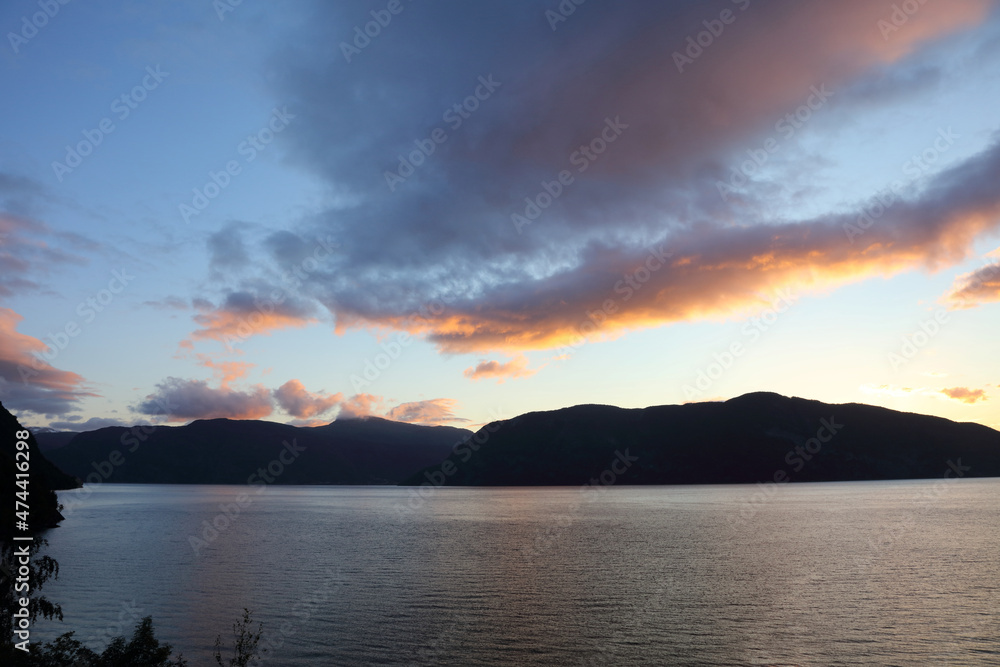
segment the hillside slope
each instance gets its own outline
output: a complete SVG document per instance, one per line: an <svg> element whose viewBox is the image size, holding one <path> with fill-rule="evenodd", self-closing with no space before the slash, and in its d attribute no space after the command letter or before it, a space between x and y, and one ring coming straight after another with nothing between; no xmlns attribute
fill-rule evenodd
<svg viewBox="0 0 1000 667"><path fill-rule="evenodd" d="M1000 476L1000 433L984 426L858 404L833 405L770 393L752 393L723 402L626 409L588 404L554 411L532 413L484 427L471 440L455 449L445 464L434 465L403 481L407 485L442 482L447 485L582 485L602 478L617 484L692 484L940 478L961 465L963 476Z"/></svg>

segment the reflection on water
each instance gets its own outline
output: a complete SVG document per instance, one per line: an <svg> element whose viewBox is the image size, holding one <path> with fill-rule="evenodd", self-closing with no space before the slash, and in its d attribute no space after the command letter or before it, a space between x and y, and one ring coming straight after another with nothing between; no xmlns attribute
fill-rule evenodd
<svg viewBox="0 0 1000 667"><path fill-rule="evenodd" d="M415 512L398 512L409 490L380 487L272 487L258 496L244 486L98 486L61 527L49 533L50 552L62 565L61 577L44 591L64 608L66 623L39 623L39 635L48 638L71 628L84 640L122 632L122 605L153 616L158 636L181 650L194 666L208 664L216 634L228 635L244 606L265 624L266 665L441 664L595 665L604 664L747 665L1000 664L1000 480L961 480L934 488L934 481L789 485L745 508L756 487L617 487L590 501L576 489L440 489Z"/></svg>

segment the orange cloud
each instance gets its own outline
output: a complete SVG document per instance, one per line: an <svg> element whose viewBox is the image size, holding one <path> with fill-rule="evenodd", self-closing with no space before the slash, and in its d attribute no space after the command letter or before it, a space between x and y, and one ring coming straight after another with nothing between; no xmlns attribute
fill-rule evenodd
<svg viewBox="0 0 1000 667"><path fill-rule="evenodd" d="M314 318L273 312L268 313L256 310L247 311L217 309L196 314L193 319L201 328L191 333L191 338L195 340L210 339L219 341L231 346L239 343L255 335L269 335L272 331L289 328L301 328L318 320Z"/></svg>
<svg viewBox="0 0 1000 667"><path fill-rule="evenodd" d="M994 262L990 264L958 277L949 292L943 299L953 310L975 308L983 303L1000 301L1000 262Z"/></svg>
<svg viewBox="0 0 1000 667"><path fill-rule="evenodd" d="M263 296L257 293L243 290L228 293L221 304L216 305L204 299L194 299L192 306L198 311L192 318L200 327L191 334L189 338L180 343L180 349L189 351L193 349L195 341L208 339L222 342L231 349L255 335L269 335L272 331L289 328L300 328L319 321L314 314L315 304L295 297L283 289L276 288L271 290L266 290Z"/></svg>
<svg viewBox="0 0 1000 667"><path fill-rule="evenodd" d="M0 307L0 399L11 410L25 410L49 416L61 415L73 410L80 399L98 395L84 389L85 378L76 373L57 369L45 360L45 355L54 360L58 357L58 348L33 337L20 333L16 330L23 317L11 309Z"/></svg>
<svg viewBox="0 0 1000 667"><path fill-rule="evenodd" d="M467 422L469 420L454 416L453 409L459 404L453 399L440 398L414 402L403 403L391 409L387 415L389 419L417 424L434 426L458 422Z"/></svg>
<svg viewBox="0 0 1000 667"><path fill-rule="evenodd" d="M343 401L343 393L329 394L320 392L314 393L307 391L300 380L292 379L285 383L274 392L274 396L280 407L293 416L300 419L309 419L325 413Z"/></svg>
<svg viewBox="0 0 1000 667"><path fill-rule="evenodd" d="M365 393L361 393L352 396L341 403L341 408L336 419L354 419L372 416L383 416L380 412L381 407L384 403L383 397Z"/></svg>
<svg viewBox="0 0 1000 667"><path fill-rule="evenodd" d="M405 317L389 315L356 316L351 323L393 327L424 335L446 353L516 352L551 348L616 337L624 331L687 321L729 318L772 303L769 295L782 288L794 288L796 293L820 292L853 282L918 269L933 271L964 259L976 237L1000 224L1000 192L984 192L1000 174L1000 148L994 146L986 157L947 175L961 192L948 202L949 192L936 189L933 196L895 203L864 235L848 243L843 226L855 223L856 216L841 214L803 222L733 228L705 225L675 234L670 240L675 253L655 270L641 274L644 282L637 282L631 269L651 252L644 249L626 259L618 253L604 263L585 261L553 278L524 286L520 295L505 287L504 294L455 303L440 316ZM966 200L969 190L978 187L977 197Z"/></svg>
<svg viewBox="0 0 1000 667"><path fill-rule="evenodd" d="M459 403L453 399L439 398L398 404L387 411L383 410L386 402L382 396L367 394L357 394L343 401L337 419L354 419L370 417L378 417L398 421L423 425L439 425L468 422L467 419L455 416L453 410Z"/></svg>
<svg viewBox="0 0 1000 667"><path fill-rule="evenodd" d="M492 378L499 378L498 382L502 383L504 378L530 377L536 373L537 369L527 369L528 360L523 354L510 361L502 363L497 361L483 361L475 366L464 371L464 376L473 380Z"/></svg>
<svg viewBox="0 0 1000 667"><path fill-rule="evenodd" d="M721 202L716 183L728 178L729 166L780 133L776 125L816 96L818 87L840 122L871 106L909 94L948 70L918 52L939 39L985 22L994 4L988 0L918 3L914 13L894 18L900 0L825 2L779 0L732 8L738 20L681 72L672 54L718 13L700 3L653 3L642 12L613 12L565 41L557 59L539 51L539 65L518 82L519 96L496 115L484 106L480 135L436 162L439 177L419 191L386 200L380 193L368 200L363 180L356 182L361 204L348 211L332 210L322 220L355 230L352 251L337 258L336 270L316 278L309 291L333 315L337 334L352 328L393 328L424 336L444 353L510 354L615 338L627 331L689 321L733 317L768 304L775 289L793 286L798 293L826 291L852 282L914 270L938 270L965 258L975 238L998 227L1000 151L996 146L933 179L922 194L897 201L856 239L844 233L874 201L809 219L770 218L776 184L763 175L736 197ZM341 180L354 178L342 168L384 153L381 135L343 136L346 154L323 148L337 130L321 125L300 133L301 150ZM586 170L573 170L572 194L554 196L529 226L511 226L512 214L527 213L540 186L567 168L567 157L613 128L616 138ZM339 80L303 70L303 95L318 107L344 90ZM374 76L353 84L377 93L397 83ZM470 378L499 373L504 362L485 362L485 367L468 369ZM496 157L469 172L470 159L485 151ZM798 168L807 175L818 166L805 159ZM409 123L413 115L390 118Z"/></svg>
<svg viewBox="0 0 1000 667"><path fill-rule="evenodd" d="M587 341L612 339L627 331L689 321L740 317L752 309L769 306L775 291L786 287L798 294L819 293L854 282L916 270L937 271L966 259L979 237L1000 227L1000 192L995 185L1000 175L1000 143L935 176L919 189L884 206L874 199L857 203L853 212L836 212L808 219L764 224L749 213L746 223L706 222L675 229L655 243L638 247L591 241L544 275L491 285L487 281L473 293L455 294L448 304L411 314L396 304L380 305L371 299L363 303L331 305L340 332L349 327L391 327L424 336L445 353L504 353L515 355L530 350L577 346ZM879 210L877 219L862 220L863 212Z"/></svg>
<svg viewBox="0 0 1000 667"><path fill-rule="evenodd" d="M234 381L246 377L248 370L256 366L255 364L244 362L216 362L206 355L197 355L199 361L199 365L213 370L222 388L228 388L230 383Z"/></svg>
<svg viewBox="0 0 1000 667"><path fill-rule="evenodd" d="M941 390L941 393L952 399L971 404L981 401L988 400L988 397L983 389L971 389L963 387L957 387L953 388L948 388Z"/></svg>

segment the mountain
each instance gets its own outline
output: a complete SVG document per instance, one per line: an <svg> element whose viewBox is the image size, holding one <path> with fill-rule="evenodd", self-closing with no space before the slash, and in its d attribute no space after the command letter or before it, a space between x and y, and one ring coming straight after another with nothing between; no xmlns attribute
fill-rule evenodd
<svg viewBox="0 0 1000 667"><path fill-rule="evenodd" d="M61 468L85 481L127 483L242 484L262 482L280 484L394 484L415 471L444 459L455 443L471 435L467 429L421 426L375 418L336 421L320 427L299 427L263 421L217 419L196 421L181 427L156 426L110 427L77 434L65 445L48 453Z"/></svg>
<svg viewBox="0 0 1000 667"><path fill-rule="evenodd" d="M55 490L75 488L80 485L74 478L62 472L43 455L33 435L0 403L0 487L3 491L0 501L0 538L6 539L17 532L14 528L16 500L27 501L29 508L29 525L33 531L52 527L64 518L59 512ZM23 462L27 462L28 473L27 484L19 487L15 482L25 479L16 477ZM28 491L27 495L19 497L14 494ZM18 442L25 442L26 448L18 447ZM18 456L21 451L26 452L26 456Z"/></svg>
<svg viewBox="0 0 1000 667"><path fill-rule="evenodd" d="M1000 432L984 426L858 404L835 405L763 392L749 394L724 402L661 406L634 410L594 404L526 414L511 420L488 424L463 444L457 445L444 463L430 466L406 479L403 484L490 486L513 485L658 484L702 484L827 481L1000 476Z"/></svg>
<svg viewBox="0 0 1000 667"><path fill-rule="evenodd" d="M80 432L68 431L59 431L47 428L32 429L32 432L42 452L48 452L64 446Z"/></svg>

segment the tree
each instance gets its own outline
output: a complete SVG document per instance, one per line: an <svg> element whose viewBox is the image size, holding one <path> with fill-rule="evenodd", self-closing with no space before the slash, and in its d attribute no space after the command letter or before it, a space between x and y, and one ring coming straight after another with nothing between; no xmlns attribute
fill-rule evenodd
<svg viewBox="0 0 1000 667"><path fill-rule="evenodd" d="M233 631L235 639L233 650L233 657L228 660L228 667L247 667L252 660L260 659L267 649L263 648L258 649L258 645L262 637L262 624L258 624L258 628L256 632L251 629L252 619L252 613L244 607L242 619L233 625ZM221 635L218 635L215 644L215 662L221 667L227 667L227 663L223 662L222 653L222 644Z"/></svg>
<svg viewBox="0 0 1000 667"><path fill-rule="evenodd" d="M175 662L170 660L172 649L170 644L160 644L154 635L151 616L145 616L137 625L131 640L126 644L124 637L118 637L113 640L101 655L99 660L95 667L185 667L187 663L181 654Z"/></svg>
<svg viewBox="0 0 1000 667"><path fill-rule="evenodd" d="M58 578L59 568L58 562L50 556L35 558L39 550L48 543L45 539L37 538L31 542L15 542L0 538L0 631L3 635L0 639L0 657L10 655L9 651L14 651L15 612L20 609L19 598L23 593L18 592L16 585L19 579L29 581L32 594L28 599L28 623L32 625L40 617L47 619L64 619L61 607L42 596L34 595L48 580ZM27 549L27 559L18 552L23 549ZM27 575L23 576L23 568L27 568ZM27 565L23 564L23 559L28 561Z"/></svg>

